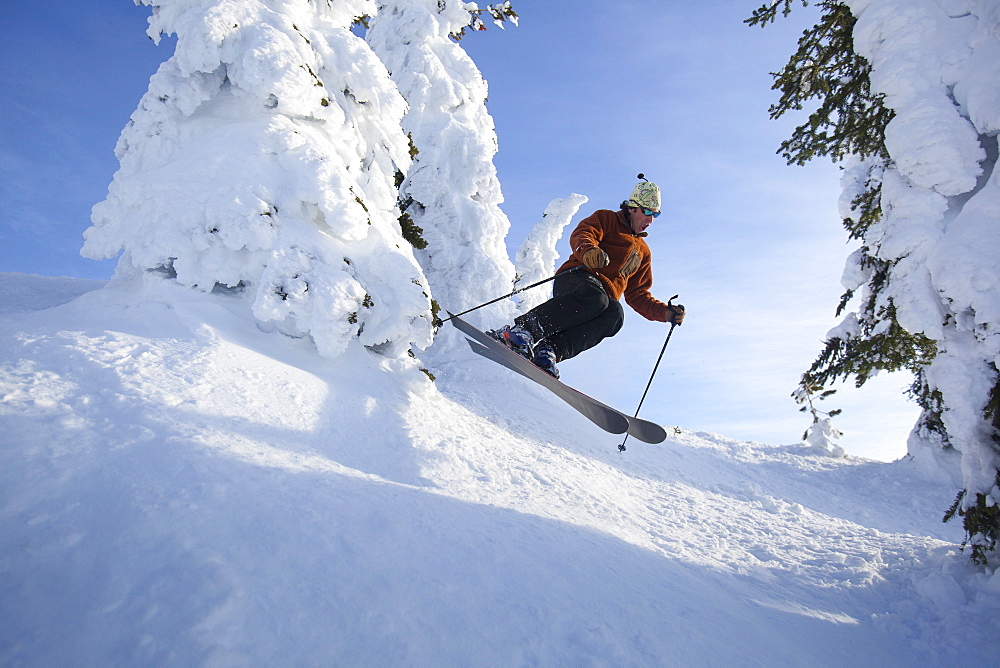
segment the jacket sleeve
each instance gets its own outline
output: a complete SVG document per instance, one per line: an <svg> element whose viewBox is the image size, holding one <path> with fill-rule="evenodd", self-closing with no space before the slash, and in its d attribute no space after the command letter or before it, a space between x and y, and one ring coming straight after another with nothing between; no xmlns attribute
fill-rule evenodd
<svg viewBox="0 0 1000 668"><path fill-rule="evenodd" d="M648 320L662 322L667 322L669 313L668 305L652 297L650 291L653 282L650 256L645 254L639 269L630 278L624 293L624 299L631 308Z"/></svg>
<svg viewBox="0 0 1000 668"><path fill-rule="evenodd" d="M596 212L580 221L570 236L570 246L573 258L582 265L584 253L592 248L599 247L605 233L604 227Z"/></svg>

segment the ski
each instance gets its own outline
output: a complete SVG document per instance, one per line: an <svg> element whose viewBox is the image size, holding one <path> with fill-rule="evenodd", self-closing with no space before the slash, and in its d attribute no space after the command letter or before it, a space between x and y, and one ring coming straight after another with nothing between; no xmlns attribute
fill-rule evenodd
<svg viewBox="0 0 1000 668"><path fill-rule="evenodd" d="M544 386L555 394L599 427L610 433L619 434L625 433L629 427L629 421L617 411L561 383L543 371L539 371L563 388L556 387L540 378L536 378L529 370L521 368L513 357L517 357L526 364L535 366L512 351L510 357L496 350L467 339L471 349L475 352L516 372L523 376Z"/></svg>
<svg viewBox="0 0 1000 668"><path fill-rule="evenodd" d="M626 433L639 440L649 443L659 443L665 440L666 432L661 425L625 414L564 384L509 348L460 318L449 313L450 319L454 326L469 337L467 341L473 351L543 386L605 431L616 434Z"/></svg>

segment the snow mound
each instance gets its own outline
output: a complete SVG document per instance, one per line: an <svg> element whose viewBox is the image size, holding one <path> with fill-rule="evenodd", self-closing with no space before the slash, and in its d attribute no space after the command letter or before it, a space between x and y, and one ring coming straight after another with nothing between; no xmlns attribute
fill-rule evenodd
<svg viewBox="0 0 1000 668"><path fill-rule="evenodd" d="M615 440L528 382L468 353L423 372L416 360L381 357L355 341L336 361L320 357L310 342L255 328L239 291L200 293L151 275L106 286L4 274L3 294L35 294L36 310L4 300L0 313L0 571L2 575L0 664L106 664L603 665L949 665L994 663L1000 575L976 572L956 549L961 527L939 523L955 489L924 477L913 463L837 459L671 427L667 443L618 452Z"/></svg>

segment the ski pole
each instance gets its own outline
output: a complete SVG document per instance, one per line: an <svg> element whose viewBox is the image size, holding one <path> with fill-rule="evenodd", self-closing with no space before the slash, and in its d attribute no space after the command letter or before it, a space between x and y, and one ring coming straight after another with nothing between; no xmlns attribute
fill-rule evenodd
<svg viewBox="0 0 1000 668"><path fill-rule="evenodd" d="M454 317L461 316L478 309L492 304L515 295L519 293L548 282L552 281L560 275L570 273L582 269L582 266L576 266L564 272L558 273L550 277L521 288L516 289L510 293L466 310L456 314L452 314L447 318L440 321L443 323Z"/></svg>
<svg viewBox="0 0 1000 668"><path fill-rule="evenodd" d="M639 412L649 390L671 337L674 330L677 325L676 323L672 323L660 352L659 356L655 364L649 380L635 412L635 417L638 417ZM624 440L618 447L620 453L626 450L625 444L630 434L626 433ZM675 294L668 302L668 306L671 306L673 300L680 296Z"/></svg>

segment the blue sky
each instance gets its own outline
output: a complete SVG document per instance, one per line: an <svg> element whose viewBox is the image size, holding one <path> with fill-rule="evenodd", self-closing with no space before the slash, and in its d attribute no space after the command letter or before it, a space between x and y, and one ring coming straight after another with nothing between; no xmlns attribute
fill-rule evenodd
<svg viewBox="0 0 1000 668"><path fill-rule="evenodd" d="M776 98L769 73L781 68L815 9L800 9L765 31L741 23L759 2L682 3L659 0L520 1L513 4L521 17L520 26L469 34L462 42L487 79L500 148L496 163L512 228L507 245L514 252L551 199L575 192L589 197L578 218L597 208L615 208L631 189L640 170L664 190L664 213L651 228L656 293L664 299L678 292L691 315L674 336L643 409L645 417L695 430L776 444L796 443L809 421L788 397L834 323L842 263L851 250L837 214L839 169L828 163L789 168L774 151L801 117L770 121L766 109ZM0 271L93 278L109 278L115 263L86 260L78 255L92 206L104 198L117 166L112 150L157 66L172 54L172 39L155 46L144 33L150 10L126 0L5 0L0 7L0 142L4 214L0 220ZM625 410L635 409L667 330L629 312L623 333L562 366L568 381ZM909 379L892 376L873 380L860 393L841 385L829 404L846 410L834 423L846 433L842 445L851 454L891 460L905 454L905 439L918 411L900 396Z"/></svg>

